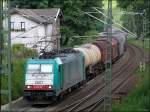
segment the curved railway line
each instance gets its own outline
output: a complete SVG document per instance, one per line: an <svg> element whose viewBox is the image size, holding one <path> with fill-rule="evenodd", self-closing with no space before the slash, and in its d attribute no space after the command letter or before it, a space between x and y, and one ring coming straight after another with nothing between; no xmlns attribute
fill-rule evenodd
<svg viewBox="0 0 150 112"><path fill-rule="evenodd" d="M128 48L129 55L123 66L125 67L121 67L120 65L119 69L117 69L114 73L113 71L112 82L112 93L114 94L122 84L129 80L129 79L131 76L132 72L136 69L138 64L137 62L139 62L141 60L143 52L141 49L136 47L137 46L132 46L128 45L129 50ZM64 109L60 109L59 111L72 112L84 112L82 111L90 112L94 111L95 108L101 104L104 100L104 91L105 85L104 83L100 86L94 91L87 96L82 99L78 101L74 104L72 104L63 108ZM102 94L103 95L96 96L96 99L91 99L93 100L89 99L95 97L94 95L95 95L99 92L102 92L98 94ZM137 50L135 52L135 49L139 49ZM133 57L134 57L135 55L135 58L130 58ZM104 78L103 76L102 78ZM87 101L88 100L90 101Z"/></svg>
<svg viewBox="0 0 150 112"><path fill-rule="evenodd" d="M49 105L45 107L31 106L26 102L22 100L21 101L14 104L12 106L13 111L26 112L30 112L34 111L41 112L51 112L49 111L55 112L53 111L60 112L84 112L82 111L88 112L101 110L103 105L104 99L105 87L104 80L104 76L105 72L93 79L83 86L66 96L65 97L62 101L56 104ZM139 63L143 58L143 53L144 51L140 48L134 45L129 45L128 43L127 47L127 51L124 56L123 56L113 65L112 72L112 89L113 97L125 86L122 86L127 84L133 76L133 72L138 68Z"/></svg>

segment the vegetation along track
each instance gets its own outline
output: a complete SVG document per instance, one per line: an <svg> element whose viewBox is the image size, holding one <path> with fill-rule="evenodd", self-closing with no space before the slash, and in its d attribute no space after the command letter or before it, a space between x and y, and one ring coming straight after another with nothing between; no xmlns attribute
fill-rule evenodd
<svg viewBox="0 0 150 112"><path fill-rule="evenodd" d="M90 87L86 86L89 89L85 89L85 87L83 87L81 91L78 91L80 95L74 95L68 97L61 102L55 105L40 108L36 108L28 105L22 104L22 107L20 107L16 105L14 105L14 111L28 111L26 112L33 111L47 111L72 112L91 111L93 111L101 106L99 105L102 104L104 100L104 91L105 87L104 80L104 73L102 73L102 74L96 77L93 82L96 84L90 85ZM114 95L116 91L120 91L118 89L123 83L127 82L133 72L138 66L140 61L141 61L143 54L143 50L140 49L140 48L133 45L128 45L127 48L126 56L121 60L117 61L113 66L112 73L112 89L113 95ZM76 98L76 100L71 100L72 96ZM84 98L83 96L78 96L81 95L84 94ZM82 93L83 89L85 91ZM90 83L89 81L88 83ZM93 89L94 87L94 91Z"/></svg>

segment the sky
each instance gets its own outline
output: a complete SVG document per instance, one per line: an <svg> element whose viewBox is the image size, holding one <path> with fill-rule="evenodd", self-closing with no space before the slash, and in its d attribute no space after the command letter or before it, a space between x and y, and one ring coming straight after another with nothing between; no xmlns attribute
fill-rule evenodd
<svg viewBox="0 0 150 112"><path fill-rule="evenodd" d="M107 9L108 7L108 0L104 0L103 2L104 4L103 8ZM117 4L116 0L112 0L112 7L113 9L116 8Z"/></svg>

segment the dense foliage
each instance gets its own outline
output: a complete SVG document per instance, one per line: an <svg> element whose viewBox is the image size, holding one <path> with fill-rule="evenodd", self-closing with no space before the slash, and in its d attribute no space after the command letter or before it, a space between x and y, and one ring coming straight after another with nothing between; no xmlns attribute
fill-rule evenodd
<svg viewBox="0 0 150 112"><path fill-rule="evenodd" d="M150 1L148 0L117 0L118 6L119 7L124 10L128 12L134 12L143 13L144 9L146 10L146 18L147 18L146 22L147 26L147 30L146 32L150 31L149 30L149 25L148 25L150 21L149 17L150 15L149 11L150 9L149 10ZM143 20L143 15L135 15L131 14L133 15L126 14L128 15L123 15L122 17L123 25L128 29L133 32L137 34L137 35L139 38L141 33L142 34L143 30L142 32Z"/></svg>
<svg viewBox="0 0 150 112"><path fill-rule="evenodd" d="M21 96L22 96L23 92L24 80L24 73L26 58L36 57L36 53L37 55L36 51L32 50L28 48L24 47L24 45L18 44L14 45L12 47L13 56L12 57L13 61L12 72L12 98L13 100ZM8 89L7 87L8 81L7 83L8 79L5 75L4 77L2 77L1 87L4 89ZM8 96L4 95L3 96L1 100L1 103L4 104L8 102Z"/></svg>
<svg viewBox="0 0 150 112"><path fill-rule="evenodd" d="M46 8L48 5L48 1L46 0L31 0L33 1L29 0L11 0L11 7L16 8L34 8L32 9L37 8Z"/></svg>
<svg viewBox="0 0 150 112"><path fill-rule="evenodd" d="M61 21L61 32L62 36L61 43L63 46L69 46L83 43L82 40L86 39L86 37L82 37L83 39L81 39L77 41L76 42L74 40L77 39L72 36L76 35L83 35L87 34L87 32L91 31L96 33L97 34L96 30L100 31L102 29L102 25L95 20L89 17L82 12L83 11L91 11L92 7L102 7L102 0L32 0L32 3L31 0L11 0L12 7L25 8L49 8L58 7L61 9L63 16L63 21ZM73 43L72 43L73 41L75 42ZM79 41L79 43L77 42Z"/></svg>

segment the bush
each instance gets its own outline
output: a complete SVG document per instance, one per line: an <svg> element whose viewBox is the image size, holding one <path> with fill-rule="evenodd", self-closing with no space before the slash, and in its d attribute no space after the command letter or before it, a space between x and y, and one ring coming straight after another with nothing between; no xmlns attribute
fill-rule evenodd
<svg viewBox="0 0 150 112"><path fill-rule="evenodd" d="M23 58L32 57L36 57L37 55L37 51L33 50L34 49L27 48L22 44L14 44L12 47L12 52L13 50L12 54L13 52L13 57L18 59L19 58Z"/></svg>
<svg viewBox="0 0 150 112"><path fill-rule="evenodd" d="M95 30L92 30L88 31L84 34L88 36L86 37L85 38L82 43L90 43L96 40L99 36L98 37L98 32Z"/></svg>
<svg viewBox="0 0 150 112"><path fill-rule="evenodd" d="M84 44L87 43L91 43L96 40L97 37L98 39L98 32L95 30L91 30L84 33L86 34L83 36L81 36L77 35L69 39L71 40L68 42L68 46L71 47L78 45Z"/></svg>
<svg viewBox="0 0 150 112"><path fill-rule="evenodd" d="M24 45L20 44L16 44L12 46L12 51L13 55L12 60L13 64L12 69L13 67L12 76L12 86L11 84L12 92L12 100L16 99L21 96L22 96L23 92L24 80L24 66L27 58L33 57L37 56L37 52L36 51L29 48L24 47ZM6 77L2 77L2 80L1 85L3 89L7 89L8 79ZM8 97L5 95L4 94L1 100L1 103L4 104L8 102Z"/></svg>

